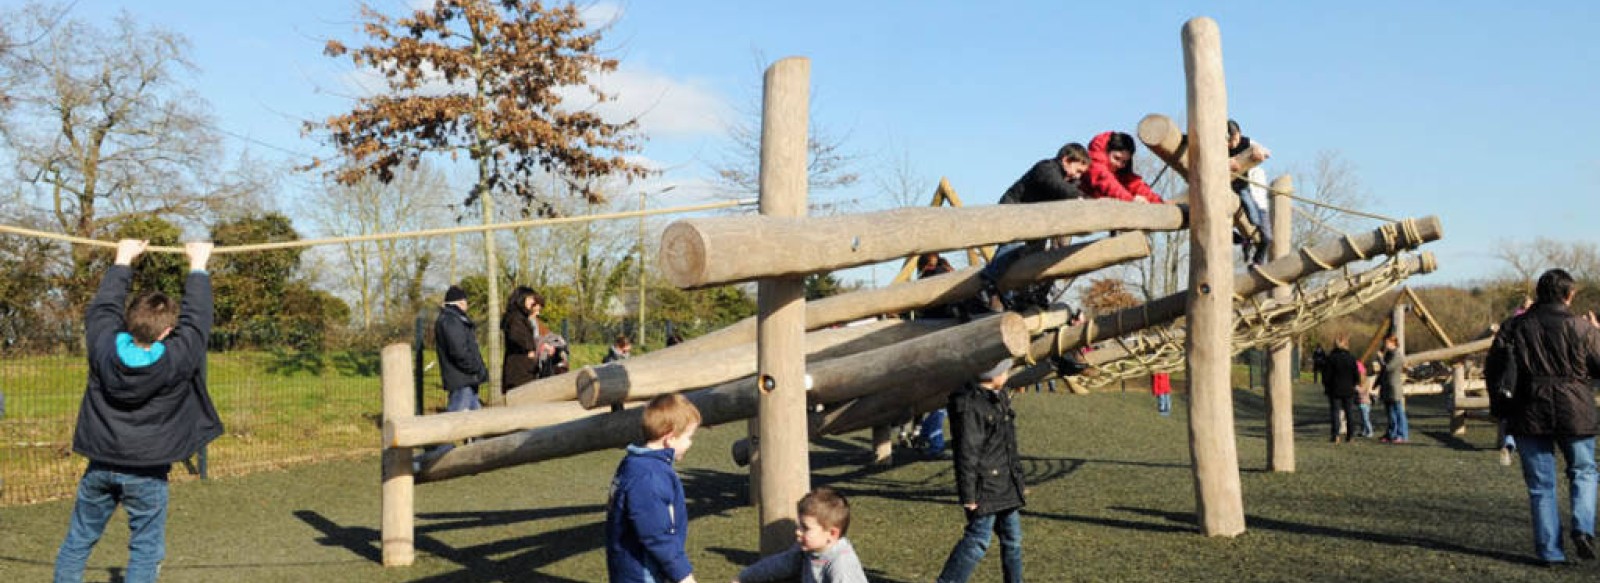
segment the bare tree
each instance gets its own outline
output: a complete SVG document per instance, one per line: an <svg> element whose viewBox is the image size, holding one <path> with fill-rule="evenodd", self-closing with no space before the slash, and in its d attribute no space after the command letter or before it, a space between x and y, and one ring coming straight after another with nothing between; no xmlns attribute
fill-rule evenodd
<svg viewBox="0 0 1600 583"><path fill-rule="evenodd" d="M219 134L214 130L206 102L179 84L178 74L193 68L186 56L189 44L182 36L159 28L141 26L124 13L106 30L79 20L61 20L60 12L36 4L3 18L16 26L14 37L37 39L0 52L0 86L8 87L10 104L0 134L22 186L20 197L66 233L92 239L116 232L122 225L158 216L198 225L238 207L234 199L252 200L269 182L246 169L233 171L223 167ZM74 246L61 273L69 311L85 303L95 269L91 248Z"/></svg>
<svg viewBox="0 0 1600 583"><path fill-rule="evenodd" d="M722 158L712 168L722 186L734 195L740 197L757 194L759 190L760 137L762 113L762 87L758 84L753 87L750 97L741 101L736 107L737 117L726 126L731 144ZM807 138L808 191L814 196L856 184L861 176L853 169L861 157L847 147L849 134L836 134L817 121L815 92L813 93ZM837 212L851 205L852 201L828 200L813 198L811 208L824 212ZM760 52L754 55L755 73L754 78L761 79L768 62Z"/></svg>
<svg viewBox="0 0 1600 583"><path fill-rule="evenodd" d="M894 146L897 140L891 139L891 152L880 160L878 172L874 173L873 181L878 190L887 196L886 201L896 207L909 207L926 205L932 198L936 182L931 176L917 167L909 149L903 145Z"/></svg>
<svg viewBox="0 0 1600 583"><path fill-rule="evenodd" d="M1336 150L1324 150L1317 153L1309 172L1294 174L1297 196L1313 201L1316 204L1295 204L1296 212L1292 233L1297 246L1314 246L1343 234L1355 226L1358 218L1339 209L1360 210L1370 202L1370 198L1359 177L1357 169Z"/></svg>

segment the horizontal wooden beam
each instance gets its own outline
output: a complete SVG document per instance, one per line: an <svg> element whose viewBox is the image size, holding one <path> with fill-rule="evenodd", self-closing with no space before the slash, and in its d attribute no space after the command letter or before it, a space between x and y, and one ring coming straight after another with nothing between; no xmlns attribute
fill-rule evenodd
<svg viewBox="0 0 1600 583"><path fill-rule="evenodd" d="M1076 200L1021 205L991 205L957 208L904 208L872 213L810 218L748 216L683 219L673 223L664 231L658 264L669 282L681 288L696 288L773 277L793 277L869 264L908 256L991 244L1113 230L1169 231L1184 228L1183 209L1172 205L1136 204L1112 200Z"/></svg>

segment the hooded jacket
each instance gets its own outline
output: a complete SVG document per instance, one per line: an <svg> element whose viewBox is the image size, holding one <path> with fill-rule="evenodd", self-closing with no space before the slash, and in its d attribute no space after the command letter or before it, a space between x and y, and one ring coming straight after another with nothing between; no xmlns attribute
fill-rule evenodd
<svg viewBox="0 0 1600 583"><path fill-rule="evenodd" d="M1344 348L1340 347L1335 349L1325 357L1325 361L1322 379L1325 395L1335 398L1355 398L1360 380L1361 373L1358 362L1354 355Z"/></svg>
<svg viewBox="0 0 1600 583"><path fill-rule="evenodd" d="M1510 401L1502 410L1509 434L1554 437L1585 437L1597 434L1597 411L1589 382L1600 374L1600 331L1560 303L1539 303L1507 322L1496 336L1485 362L1485 377L1490 387L1499 386L1504 380L1513 380L1514 388Z"/></svg>
<svg viewBox="0 0 1600 583"><path fill-rule="evenodd" d="M452 304L444 304L435 322L435 349L439 365L443 387L446 391L467 387L474 387L488 380L488 371L478 347L474 323L460 308Z"/></svg>
<svg viewBox="0 0 1600 583"><path fill-rule="evenodd" d="M197 271L187 275L177 324L150 354L153 360L128 363L118 352L118 337L126 334L125 307L132 276L132 268L115 264L107 272L84 315L89 375L73 438L73 450L93 461L124 467L166 466L189 457L223 432L223 425L206 388L206 352L213 321L213 300L209 274Z"/></svg>
<svg viewBox="0 0 1600 583"><path fill-rule="evenodd" d="M607 568L610 583L644 583L647 571L656 583L675 583L694 573L686 552L688 516L682 484L673 467L675 452L672 448L652 449L631 444L612 481L605 526Z"/></svg>
<svg viewBox="0 0 1600 583"><path fill-rule="evenodd" d="M1017 447L1014 413L1008 391L1003 390L988 390L972 381L950 395L948 406L954 445L954 465L959 502L963 504L976 503L978 508L971 514L978 516L992 514L1024 506L1024 480Z"/></svg>
<svg viewBox="0 0 1600 583"><path fill-rule="evenodd" d="M1151 202L1161 202L1162 198L1150 189L1138 174L1126 167L1121 171L1113 171L1110 166L1107 146L1112 132L1106 132L1096 136L1089 144L1090 165L1085 174L1083 191L1093 198L1110 198L1126 201L1133 201L1136 197L1143 196Z"/></svg>

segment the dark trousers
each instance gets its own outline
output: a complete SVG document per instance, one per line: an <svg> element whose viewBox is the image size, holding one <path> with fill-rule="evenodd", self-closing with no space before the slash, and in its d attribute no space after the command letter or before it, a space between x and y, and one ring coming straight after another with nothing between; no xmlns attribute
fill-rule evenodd
<svg viewBox="0 0 1600 583"><path fill-rule="evenodd" d="M1331 427L1330 432L1331 437L1336 438L1340 436L1341 421L1346 429L1344 435L1348 438L1352 438L1357 434L1360 415L1356 397L1352 396L1328 396L1330 420Z"/></svg>

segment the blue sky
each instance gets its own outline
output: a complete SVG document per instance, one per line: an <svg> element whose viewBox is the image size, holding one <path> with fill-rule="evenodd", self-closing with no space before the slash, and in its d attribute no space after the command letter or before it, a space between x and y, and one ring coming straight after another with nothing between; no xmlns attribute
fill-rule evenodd
<svg viewBox="0 0 1600 583"><path fill-rule="evenodd" d="M1600 2L1175 3L957 2L694 2L638 1L590 4L591 13L618 17L605 45L623 65L604 85L622 93L619 108L644 115L650 138L642 154L669 170L659 181L684 184L655 205L690 203L729 147L722 125L758 91L757 53L771 59L794 55L812 58L813 106L817 120L865 157L858 169L867 175L880 170L879 158L904 154L932 182L945 175L968 203L991 203L1031 163L1068 141L1083 141L1108 128L1131 132L1141 117L1154 111L1182 118L1185 98L1179 30L1188 17L1211 16L1221 27L1231 113L1250 135L1274 148L1268 174L1308 169L1319 150L1333 150L1354 167L1369 198L1368 211L1390 216L1440 215L1447 237L1431 245L1442 270L1415 283L1457 283L1500 273L1495 244L1541 237L1592 242L1600 189L1599 49L1588 39L1600 17ZM321 145L300 135L300 119L319 119L349 108L355 76L348 62L321 55L326 38L353 39L358 4L339 0L286 0L259 3L172 1L131 3L79 0L74 14L102 22L120 10L188 36L199 70L189 84L211 103L220 128L243 137L230 143L270 160L328 154ZM884 199L869 176L858 189L834 195L880 206ZM286 181L282 198L308 196L309 179ZM375 0L374 8L396 14L408 6L403 0Z"/></svg>

